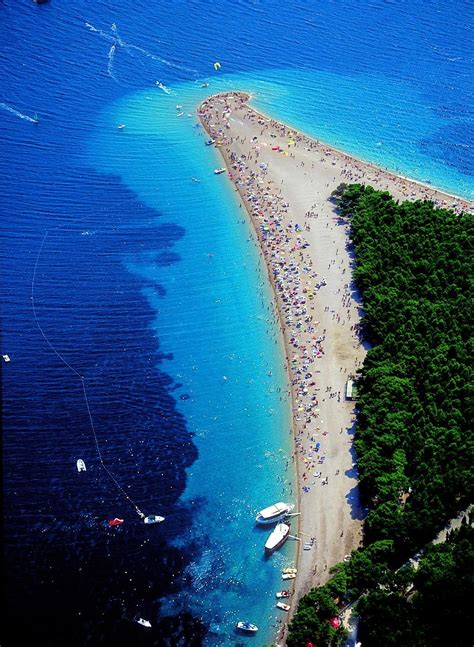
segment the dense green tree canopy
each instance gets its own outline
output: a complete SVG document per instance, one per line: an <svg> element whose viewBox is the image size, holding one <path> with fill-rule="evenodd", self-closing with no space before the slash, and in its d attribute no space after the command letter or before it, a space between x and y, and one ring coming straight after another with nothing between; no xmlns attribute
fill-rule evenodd
<svg viewBox="0 0 474 647"><path fill-rule="evenodd" d="M318 590L341 602L358 598L364 647L392 644L417 647L432 645L465 645L465 620L473 617L465 601L473 598L473 528L466 527L445 544L426 548L417 571L402 565L415 551L426 546L451 517L473 499L474 438L470 431L472 404L473 224L473 214L457 214L422 201L397 203L387 192L376 191L371 187L352 185L339 187L331 198L337 202L341 217L349 219L356 260L354 279L363 299L362 332L371 345L357 380L357 425L355 443L358 459L361 492L369 511L364 527L364 548L354 552L350 562L339 566L330 582ZM290 627L290 645L304 645L304 639L320 637L319 645L332 645L335 636L306 632L311 618L321 619L309 601L313 591L300 601L299 610Z"/></svg>

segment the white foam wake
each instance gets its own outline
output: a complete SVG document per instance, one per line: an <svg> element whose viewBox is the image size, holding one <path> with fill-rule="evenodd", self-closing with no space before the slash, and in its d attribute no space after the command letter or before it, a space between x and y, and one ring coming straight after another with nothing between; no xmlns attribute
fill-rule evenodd
<svg viewBox="0 0 474 647"><path fill-rule="evenodd" d="M114 56L116 48L116 44L112 44L108 54L108 65L107 69L108 75L112 78L117 81L117 80L114 75L113 70L113 66Z"/></svg>
<svg viewBox="0 0 474 647"><path fill-rule="evenodd" d="M1 102L0 103L0 107L9 112L24 120L31 122L36 123L36 120L27 115L24 114L5 103Z"/></svg>
<svg viewBox="0 0 474 647"><path fill-rule="evenodd" d="M156 81L156 85L164 92L167 94L171 94L172 92L170 89L161 82L160 81Z"/></svg>
<svg viewBox="0 0 474 647"><path fill-rule="evenodd" d="M194 75L198 75L197 70L188 67L181 64L175 63L159 56L141 47L122 40L118 32L116 23L112 23L111 28L109 33L102 30L87 22L84 22L85 26L93 33L97 33L100 37L116 46L118 46L128 52L135 51L146 57L169 67L188 72ZM109 53L109 62L110 60L110 51Z"/></svg>

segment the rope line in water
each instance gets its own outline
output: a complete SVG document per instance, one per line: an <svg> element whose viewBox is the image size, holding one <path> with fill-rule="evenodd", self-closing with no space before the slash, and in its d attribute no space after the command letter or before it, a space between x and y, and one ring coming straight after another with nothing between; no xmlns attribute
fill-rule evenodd
<svg viewBox="0 0 474 647"><path fill-rule="evenodd" d="M48 232L46 231L42 241L41 246L36 259L33 276L31 288L31 299L35 322L43 337L46 342L51 349L64 364L81 379L84 379L82 375L64 359L64 358L55 348L49 340L43 330L39 322L37 315L34 298L34 287L35 283L38 264L39 260Z"/></svg>
<svg viewBox="0 0 474 647"><path fill-rule="evenodd" d="M143 518L145 515L138 507L131 498L124 490L107 466L105 464L103 460L94 425L93 420L91 413L88 399L85 384L85 378L81 376L81 382L91 427L93 433L97 451L99 458L100 463L103 468L107 473L111 479L126 499L132 504L139 516Z"/></svg>
<svg viewBox="0 0 474 647"><path fill-rule="evenodd" d="M109 477L121 493L132 505L137 513L142 518L146 517L144 514L126 492L117 480L111 471L104 463L97 436L88 400L84 376L72 366L67 361L57 350L50 341L44 331L39 321L37 314L34 295L34 291L37 271L39 261L46 239L48 235L48 231L46 231L41 243L40 249L36 258L32 280L31 289L31 300L35 323L45 341L50 348L65 366L71 370L81 381L82 388L88 414L90 424L93 435L100 464Z"/></svg>

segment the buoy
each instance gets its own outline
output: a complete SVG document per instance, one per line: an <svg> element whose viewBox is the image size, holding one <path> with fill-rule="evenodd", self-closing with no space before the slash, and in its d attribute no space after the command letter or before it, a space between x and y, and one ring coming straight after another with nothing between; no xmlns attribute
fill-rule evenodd
<svg viewBox="0 0 474 647"><path fill-rule="evenodd" d="M216 71L221 68L221 64L219 62L215 62L214 64L214 68Z"/></svg>

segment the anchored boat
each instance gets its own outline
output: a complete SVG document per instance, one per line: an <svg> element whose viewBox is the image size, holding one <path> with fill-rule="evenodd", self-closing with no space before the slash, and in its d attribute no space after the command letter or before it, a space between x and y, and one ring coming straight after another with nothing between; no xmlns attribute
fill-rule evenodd
<svg viewBox="0 0 474 647"><path fill-rule="evenodd" d="M165 519L164 517L156 515L149 515L144 518L144 523L149 525L150 524L154 524L163 522Z"/></svg>
<svg viewBox="0 0 474 647"><path fill-rule="evenodd" d="M83 459L78 459L76 464L78 472L84 472L86 471L86 467L85 463Z"/></svg>
<svg viewBox="0 0 474 647"><path fill-rule="evenodd" d="M257 514L256 519L256 523L263 525L271 524L276 523L281 521L289 515L294 508L294 505L287 504L283 502L279 502L262 510Z"/></svg>
<svg viewBox="0 0 474 647"><path fill-rule="evenodd" d="M224 168L218 168L214 170L214 174L218 175L219 174L225 173L226 171L226 169Z"/></svg>
<svg viewBox="0 0 474 647"><path fill-rule="evenodd" d="M270 553L280 547L285 542L288 537L290 530L290 526L283 523L279 523L275 528L268 538L265 544L265 551Z"/></svg>
<svg viewBox="0 0 474 647"><path fill-rule="evenodd" d="M236 629L246 633L255 633L258 631L258 627L252 623L240 621L236 623Z"/></svg>
<svg viewBox="0 0 474 647"><path fill-rule="evenodd" d="M137 623L145 627L150 628L152 627L151 623L147 620L140 617L136 620Z"/></svg>

